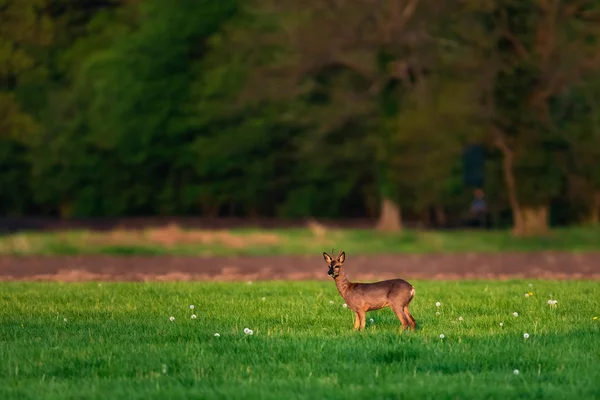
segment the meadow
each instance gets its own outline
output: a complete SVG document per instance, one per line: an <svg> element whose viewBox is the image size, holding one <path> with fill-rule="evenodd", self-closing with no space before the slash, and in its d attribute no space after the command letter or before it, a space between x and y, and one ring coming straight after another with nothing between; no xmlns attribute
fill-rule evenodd
<svg viewBox="0 0 600 400"><path fill-rule="evenodd" d="M398 321L389 308L369 313L365 332L352 331L352 313L344 305L332 282L278 282L70 283L0 283L0 399L168 399L191 398L214 399L349 399L356 398L483 399L530 398L561 399L570 398L591 399L600 397L600 297L600 287L594 281L513 281L413 281L418 293L410 308L418 321L418 330L400 332Z"/></svg>
<svg viewBox="0 0 600 400"><path fill-rule="evenodd" d="M351 248L354 254L401 253L462 253L466 252L495 253L510 251L560 251L579 252L600 251L600 229L592 227L574 227L555 229L544 236L519 238L515 237L507 230L472 230L438 231L408 230L398 233L384 233L366 229L271 229L191 230L173 226L138 230L118 229L106 232L79 230L72 230L52 232L24 232L0 236L0 256L101 254L106 255L185 255L189 256L250 255L285 255L320 254L324 248L339 247L341 242L345 248Z"/></svg>

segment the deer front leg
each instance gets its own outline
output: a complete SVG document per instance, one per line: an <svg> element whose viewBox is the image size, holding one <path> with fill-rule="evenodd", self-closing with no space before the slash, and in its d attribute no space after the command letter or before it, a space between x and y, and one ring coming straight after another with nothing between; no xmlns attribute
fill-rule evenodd
<svg viewBox="0 0 600 400"><path fill-rule="evenodd" d="M356 311L354 314L354 329L355 331L359 329L360 325L360 318L358 313Z"/></svg>
<svg viewBox="0 0 600 400"><path fill-rule="evenodd" d="M366 311L361 310L357 312L357 314L360 320L360 329L361 331L364 330L366 323Z"/></svg>

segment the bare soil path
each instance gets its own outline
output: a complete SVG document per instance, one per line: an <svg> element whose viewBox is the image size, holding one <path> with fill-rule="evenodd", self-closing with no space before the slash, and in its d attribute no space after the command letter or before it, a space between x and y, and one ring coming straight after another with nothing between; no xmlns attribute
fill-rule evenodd
<svg viewBox="0 0 600 400"><path fill-rule="evenodd" d="M145 257L139 256L81 256L49 257L36 256L26 257L0 257L0 281L19 280L50 281L158 281L194 280L201 281L294 280L328 280L327 269L321 255L307 256L176 257L168 256ZM401 277L407 279L507 279L519 278L542 279L600 279L600 253L579 254L555 252L533 253L392 255L362 256L347 255L346 270L351 280L364 281Z"/></svg>

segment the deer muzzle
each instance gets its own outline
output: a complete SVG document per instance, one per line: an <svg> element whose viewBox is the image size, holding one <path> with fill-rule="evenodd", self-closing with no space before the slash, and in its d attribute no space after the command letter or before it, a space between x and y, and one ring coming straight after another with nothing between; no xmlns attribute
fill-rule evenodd
<svg viewBox="0 0 600 400"><path fill-rule="evenodd" d="M336 278L338 277L339 273L338 271L334 270L334 268L330 267L328 273L328 275L335 279Z"/></svg>

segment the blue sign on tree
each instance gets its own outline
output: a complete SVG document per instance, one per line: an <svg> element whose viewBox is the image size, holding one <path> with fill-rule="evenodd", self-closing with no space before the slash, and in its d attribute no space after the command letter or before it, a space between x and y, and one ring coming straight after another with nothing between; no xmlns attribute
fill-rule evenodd
<svg viewBox="0 0 600 400"><path fill-rule="evenodd" d="M466 186L483 188L485 175L485 148L481 145L470 145L463 151L464 182Z"/></svg>

